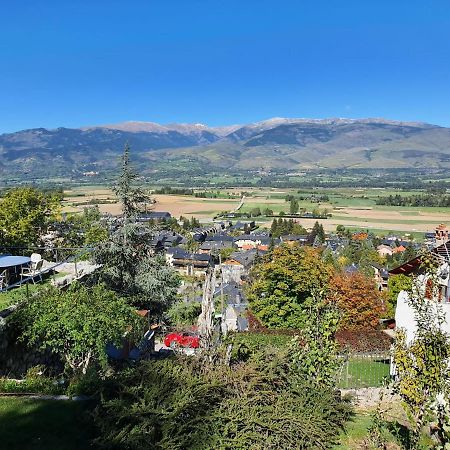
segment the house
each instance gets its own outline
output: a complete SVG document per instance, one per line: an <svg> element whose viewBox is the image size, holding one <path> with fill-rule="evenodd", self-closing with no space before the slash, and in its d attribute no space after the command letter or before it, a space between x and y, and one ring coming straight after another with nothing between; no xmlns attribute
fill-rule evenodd
<svg viewBox="0 0 450 450"><path fill-rule="evenodd" d="M430 248L434 248L436 244L435 237L435 233L434 231L432 232L426 232L424 235L424 244L428 246Z"/></svg>
<svg viewBox="0 0 450 450"><path fill-rule="evenodd" d="M351 239L355 241L363 241L369 238L367 237L369 236L367 232L355 232L354 234L353 232Z"/></svg>
<svg viewBox="0 0 450 450"><path fill-rule="evenodd" d="M393 254L393 250L391 246L383 244L380 244L377 248L377 250L378 254L382 257L390 256Z"/></svg>
<svg viewBox="0 0 450 450"><path fill-rule="evenodd" d="M224 233L212 235L207 236L201 246L199 252L202 253L213 254L217 254L221 250L231 248L235 248L234 239L233 237L229 235Z"/></svg>
<svg viewBox="0 0 450 450"><path fill-rule="evenodd" d="M450 301L449 297L450 291L450 243L446 242L430 251L438 265L437 281L439 285L437 298L429 298L424 301L429 301L435 304L439 304L444 317L444 321L440 326L443 331L450 333ZM411 342L414 338L417 327L414 310L410 305L408 292L402 290L398 296L395 314L396 327L404 329L406 333L407 342ZM419 256L396 268L390 271L390 275L404 274L405 275L415 276L418 283L423 287L423 291L426 297L429 286L432 281L429 274L424 271L421 266L421 257Z"/></svg>
<svg viewBox="0 0 450 450"><path fill-rule="evenodd" d="M199 253L206 254L217 254L222 250L235 247L234 246L234 242L233 241L225 240L207 240L201 244L199 251Z"/></svg>
<svg viewBox="0 0 450 450"><path fill-rule="evenodd" d="M331 235L326 238L325 247L327 249L335 254L342 250L347 246L349 245L349 240L346 238L341 237L336 235Z"/></svg>
<svg viewBox="0 0 450 450"><path fill-rule="evenodd" d="M405 250L406 252L406 247L402 245L401 245L394 247L392 250L392 254L403 253Z"/></svg>
<svg viewBox="0 0 450 450"><path fill-rule="evenodd" d="M247 313L248 305L240 304L227 304L224 313L222 320L222 328L225 333L230 331L234 331L239 332L248 331L249 327L249 322L247 317Z"/></svg>
<svg viewBox="0 0 450 450"><path fill-rule="evenodd" d="M350 274L357 273L359 270L359 266L354 263L351 264L351 265L344 267L344 272L348 274Z"/></svg>
<svg viewBox="0 0 450 450"><path fill-rule="evenodd" d="M218 233L218 229L216 225L211 225L210 227L206 227L198 228L194 229L191 233L194 240L201 243L210 237Z"/></svg>
<svg viewBox="0 0 450 450"><path fill-rule="evenodd" d="M208 268L213 265L212 257L210 255L206 254L191 253L181 248L175 247L167 249L166 253L166 260L168 265L177 269L181 274L194 276L200 276L205 275Z"/></svg>
<svg viewBox="0 0 450 450"><path fill-rule="evenodd" d="M228 259L220 265L220 269L221 269L224 282L232 282L239 283L248 275L251 268L257 258L262 256L266 252L256 249L252 249L245 251L232 253Z"/></svg>
<svg viewBox="0 0 450 450"><path fill-rule="evenodd" d="M151 211L149 212L143 213L137 216L136 219L137 222L141 222L143 223L151 221L163 221L171 218L171 214L169 212L161 211L162 212L155 211Z"/></svg>
<svg viewBox="0 0 450 450"><path fill-rule="evenodd" d="M214 293L215 304L218 311L222 311L222 331L226 333L230 331L247 331L249 326L248 322L247 313L248 304L247 303L241 285L234 282L227 282L217 287Z"/></svg>
<svg viewBox="0 0 450 450"><path fill-rule="evenodd" d="M224 303L238 304L246 303L245 295L243 291L241 283L232 281L228 282L225 282L216 287L214 294L215 304L220 305L221 300L223 296Z"/></svg>
<svg viewBox="0 0 450 450"><path fill-rule="evenodd" d="M435 234L435 244L438 246L448 242L449 238L449 232L447 227L445 224L441 224L436 227Z"/></svg>
<svg viewBox="0 0 450 450"><path fill-rule="evenodd" d="M281 242L288 245L292 245L296 243L303 246L309 244L309 235L284 235L280 237Z"/></svg>
<svg viewBox="0 0 450 450"><path fill-rule="evenodd" d="M388 269L385 268L377 264L373 263L371 265L374 271L374 279L376 283L377 287L379 291L383 291L387 290L388 284L389 273Z"/></svg>
<svg viewBox="0 0 450 450"><path fill-rule="evenodd" d="M235 225L232 225L229 229L230 232L237 232L248 233L256 228L256 226L255 221L246 222L242 222L238 221Z"/></svg>
<svg viewBox="0 0 450 450"><path fill-rule="evenodd" d="M166 230L162 230L156 234L152 240L151 245L156 251L158 251L183 244L187 243L187 239L183 236L175 232Z"/></svg>
<svg viewBox="0 0 450 450"><path fill-rule="evenodd" d="M267 251L273 239L267 236L262 236L250 234L244 234L234 239L234 242L237 247L242 250L257 249Z"/></svg>

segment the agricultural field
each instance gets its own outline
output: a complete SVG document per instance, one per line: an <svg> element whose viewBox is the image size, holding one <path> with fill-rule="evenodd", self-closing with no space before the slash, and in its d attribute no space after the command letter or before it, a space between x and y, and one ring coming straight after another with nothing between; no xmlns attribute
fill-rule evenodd
<svg viewBox="0 0 450 450"><path fill-rule="evenodd" d="M186 217L193 216L209 223L215 215L222 211L232 211L238 206L240 193L246 191L246 197L240 212L249 212L256 208L273 210L275 216L281 212L289 213L289 203L285 201L286 194L308 198L299 202L299 206L309 211L316 209L326 209L333 215L329 218L321 221L326 231L334 231L337 225L342 225L348 228L370 230L380 233L401 232L419 236L424 232L433 230L439 223L450 223L450 208L418 207L401 207L376 205L376 198L399 194L403 196L418 194L418 191L413 192L376 188L359 189L335 188L302 190L269 188L235 188L222 190L216 198L201 198L190 195L154 195L155 202L154 211L168 211L175 217L182 215ZM84 206L98 202L101 213L120 214L120 206L111 190L101 186L84 186L65 191L64 212L81 212ZM260 226L270 226L272 218L261 216L255 219ZM300 219L301 225L311 229L316 219ZM328 201L317 203L308 199L312 196L328 196ZM226 198L230 194L236 198Z"/></svg>

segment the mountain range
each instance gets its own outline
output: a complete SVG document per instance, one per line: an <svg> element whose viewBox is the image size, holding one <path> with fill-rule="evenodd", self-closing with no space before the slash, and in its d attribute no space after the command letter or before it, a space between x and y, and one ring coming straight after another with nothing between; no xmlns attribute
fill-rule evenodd
<svg viewBox="0 0 450 450"><path fill-rule="evenodd" d="M77 128L31 129L0 135L0 173L4 175L30 174L36 176L79 174L88 171L102 171L114 169L117 165L125 144L129 142L136 162L144 174L169 167L194 166L203 170L281 170L355 168L450 168L450 128L418 122L404 122L381 119L302 119L274 118L268 120L242 125L211 127L201 124L174 124L162 125L151 122L126 122L115 124Z"/></svg>

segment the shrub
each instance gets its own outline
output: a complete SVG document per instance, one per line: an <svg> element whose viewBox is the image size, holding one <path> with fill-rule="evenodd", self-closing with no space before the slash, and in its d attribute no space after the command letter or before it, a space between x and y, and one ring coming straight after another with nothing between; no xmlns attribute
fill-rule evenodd
<svg viewBox="0 0 450 450"><path fill-rule="evenodd" d="M179 302L174 305L167 311L167 315L173 325L191 325L195 323L199 316L201 312L201 302Z"/></svg>
<svg viewBox="0 0 450 450"><path fill-rule="evenodd" d="M0 378L0 393L22 393L45 394L52 395L63 394L65 389L64 384L53 378L51 378L45 375L45 368L42 366L36 366L29 369L24 380L17 380L5 378Z"/></svg>
<svg viewBox="0 0 450 450"><path fill-rule="evenodd" d="M380 352L385 352L390 351L392 340L387 334L380 330L355 331L339 330L336 334L336 340L339 344L341 349L359 353Z"/></svg>
<svg viewBox="0 0 450 450"><path fill-rule="evenodd" d="M346 403L340 400L331 389L312 386L296 372L292 372L287 352L273 352L265 351L250 358L248 362L235 364L230 367L223 365L214 365L195 359L176 358L153 362L145 362L118 375L109 382L102 393L103 401L96 411L94 416L101 433L98 443L107 448L124 449L226 449L293 449L330 448L335 444L340 429L349 415L349 409Z"/></svg>

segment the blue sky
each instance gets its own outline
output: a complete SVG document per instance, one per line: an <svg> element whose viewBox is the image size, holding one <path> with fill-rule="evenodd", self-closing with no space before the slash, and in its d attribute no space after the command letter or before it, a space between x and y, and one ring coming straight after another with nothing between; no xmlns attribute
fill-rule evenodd
<svg viewBox="0 0 450 450"><path fill-rule="evenodd" d="M215 125L250 122L276 116L287 117L381 117L403 120L417 120L450 126L450 5L449 1L360 0L356 1L336 0L283 1L249 0L165 0L155 1L75 0L41 1L2 0L0 19L0 132L39 127L73 127L133 120L161 122L199 122Z"/></svg>

